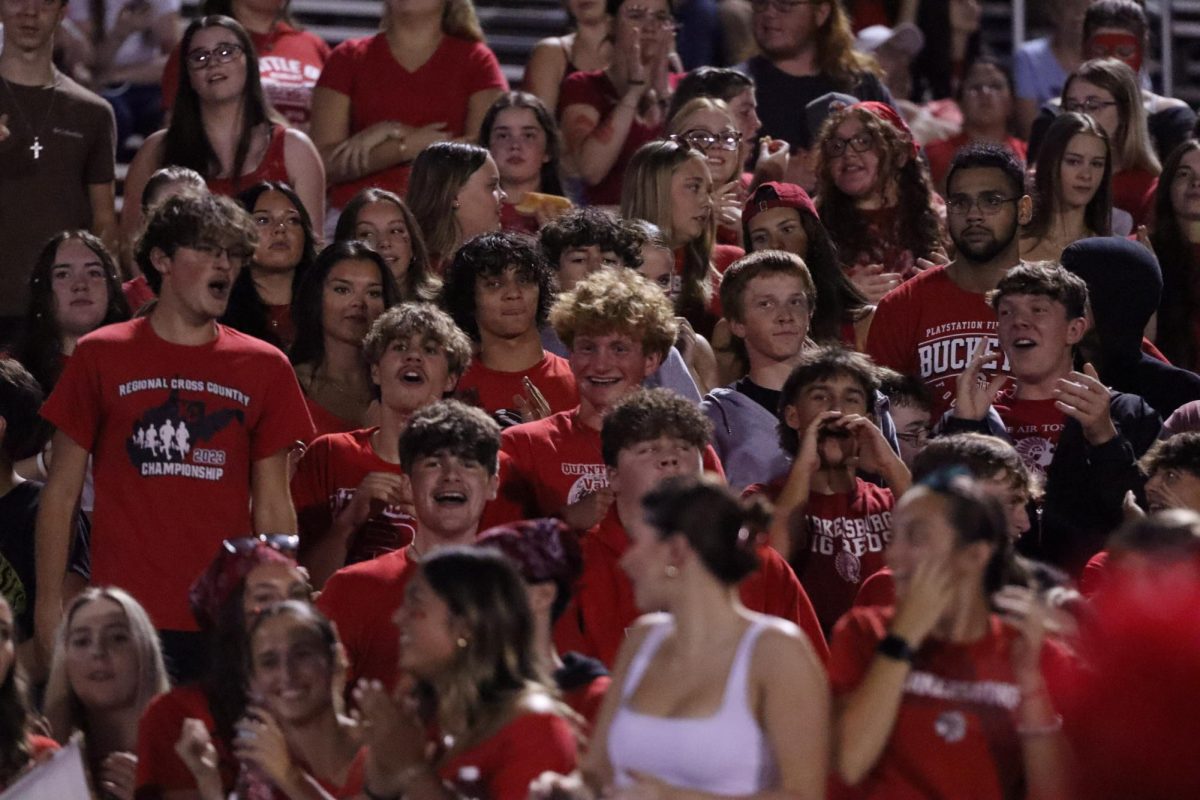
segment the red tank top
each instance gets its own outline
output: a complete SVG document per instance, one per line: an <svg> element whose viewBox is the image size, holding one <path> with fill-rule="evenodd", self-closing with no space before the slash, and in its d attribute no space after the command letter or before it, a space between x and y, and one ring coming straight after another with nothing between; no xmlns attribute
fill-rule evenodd
<svg viewBox="0 0 1200 800"><path fill-rule="evenodd" d="M207 178L206 183L211 193L229 196L234 196L239 192L249 188L262 181L279 181L291 183L286 167L285 152L286 128L281 125L272 125L267 149L260 163L252 172L241 175L237 180L226 178Z"/></svg>

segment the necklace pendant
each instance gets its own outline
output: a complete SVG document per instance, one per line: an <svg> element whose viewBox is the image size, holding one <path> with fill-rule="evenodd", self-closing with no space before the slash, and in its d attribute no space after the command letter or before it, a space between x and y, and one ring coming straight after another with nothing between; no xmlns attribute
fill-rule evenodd
<svg viewBox="0 0 1200 800"><path fill-rule="evenodd" d="M33 144L28 148L33 152L33 156L35 160L40 159L40 152L45 149L40 143L40 136L35 136L33 140Z"/></svg>

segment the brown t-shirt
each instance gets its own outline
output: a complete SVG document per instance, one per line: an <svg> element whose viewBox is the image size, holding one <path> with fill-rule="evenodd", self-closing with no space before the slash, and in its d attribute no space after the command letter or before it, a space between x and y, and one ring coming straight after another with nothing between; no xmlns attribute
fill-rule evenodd
<svg viewBox="0 0 1200 800"><path fill-rule="evenodd" d="M10 82L0 85L0 114L7 114L10 136L0 144L0 316L17 316L25 313L28 296L28 276L41 248L51 236L65 229L89 229L93 217L88 195L88 184L104 184L114 181L114 117L110 106L101 98L57 71L55 88L25 86ZM33 148L35 135L41 148L35 154Z"/></svg>

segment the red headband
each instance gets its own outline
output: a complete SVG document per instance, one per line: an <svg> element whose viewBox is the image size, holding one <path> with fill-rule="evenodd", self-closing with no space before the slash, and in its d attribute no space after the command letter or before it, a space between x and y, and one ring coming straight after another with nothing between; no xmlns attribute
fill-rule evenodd
<svg viewBox="0 0 1200 800"><path fill-rule="evenodd" d="M892 107L885 103L877 101L863 101L849 108L854 109L861 109L865 110L883 121L888 123L901 134L902 138L906 138L911 148L911 157L915 159L919 152L919 147L914 138L910 128L899 113Z"/></svg>

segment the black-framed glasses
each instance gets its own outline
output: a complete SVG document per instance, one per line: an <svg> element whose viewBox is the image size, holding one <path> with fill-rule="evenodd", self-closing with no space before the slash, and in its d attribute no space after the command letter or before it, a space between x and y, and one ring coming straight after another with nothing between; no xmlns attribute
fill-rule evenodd
<svg viewBox="0 0 1200 800"><path fill-rule="evenodd" d="M1081 101L1068 100L1063 104L1065 109L1070 112L1086 113L1092 115L1105 108L1117 105L1117 101L1105 101L1093 96L1094 97L1088 97Z"/></svg>
<svg viewBox="0 0 1200 800"><path fill-rule="evenodd" d="M826 140L823 145L823 150L827 156L834 158L843 156L848 148L857 153L862 154L872 149L876 143L874 135L867 131L863 131L849 138L843 138L834 136Z"/></svg>
<svg viewBox="0 0 1200 800"><path fill-rule="evenodd" d="M255 536L233 538L224 540L222 544L223 548L232 555L251 552L260 544L265 545L285 555L295 559L298 552L299 542L299 536L295 534L266 533Z"/></svg>
<svg viewBox="0 0 1200 800"><path fill-rule="evenodd" d="M742 140L742 133L734 131L727 131L715 134L709 131L701 129L695 129L684 132L680 137L695 148L702 150L717 149L729 151L736 151L739 147Z"/></svg>
<svg viewBox="0 0 1200 800"><path fill-rule="evenodd" d="M1019 197L1006 197L998 193L987 193L974 197L963 195L955 195L948 198L946 202L948 213L957 216L966 216L976 206L984 216L992 216L998 213L1008 203L1018 201Z"/></svg>
<svg viewBox="0 0 1200 800"><path fill-rule="evenodd" d="M221 65L229 63L245 52L241 45L234 43L221 43L211 49L194 49L187 54L186 59L190 68L198 71L206 68L211 62Z"/></svg>
<svg viewBox="0 0 1200 800"><path fill-rule="evenodd" d="M928 441L930 437L931 431L929 427L922 427L915 430L907 432L896 432L897 439L913 447L923 447Z"/></svg>
<svg viewBox="0 0 1200 800"><path fill-rule="evenodd" d="M801 6L810 5L822 5L830 0L751 0L752 11L760 13L770 8L781 14L790 12Z"/></svg>

